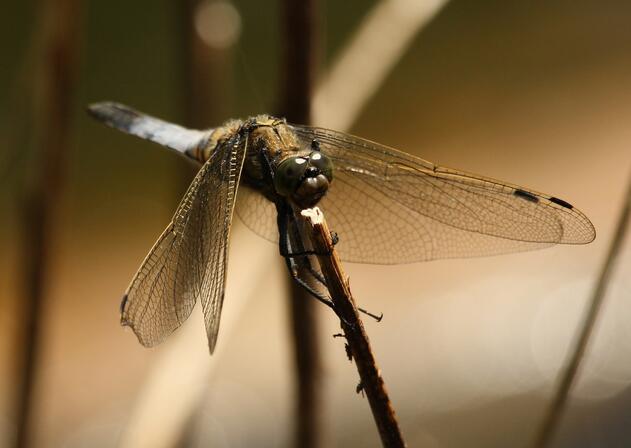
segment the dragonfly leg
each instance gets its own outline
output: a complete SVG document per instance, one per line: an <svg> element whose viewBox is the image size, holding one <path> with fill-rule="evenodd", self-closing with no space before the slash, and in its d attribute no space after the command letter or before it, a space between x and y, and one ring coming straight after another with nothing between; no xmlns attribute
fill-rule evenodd
<svg viewBox="0 0 631 448"><path fill-rule="evenodd" d="M313 277L320 283L325 286L327 286L326 281L322 273L314 268L309 260L310 259L306 259L307 263L307 268Z"/></svg>
<svg viewBox="0 0 631 448"><path fill-rule="evenodd" d="M331 252L322 253L312 250L305 250L299 233L297 229L297 223L290 206L286 204L276 204L277 210L277 222L279 230L281 243L279 244L281 256L286 257L307 257L311 255L322 255L326 256L331 255ZM331 232L331 238L334 246L339 242L339 238L336 232ZM290 225L292 231L290 232Z"/></svg>
<svg viewBox="0 0 631 448"><path fill-rule="evenodd" d="M291 275L294 281L311 295L319 301L330 307L344 324L350 327L354 327L355 325L348 321L339 313L330 297L328 297L315 289L299 276L298 271L299 268L307 269L315 279L319 281L323 286L327 287L326 283L321 273L314 269L308 259L307 257L302 261L304 265L300 266L293 257L289 256L285 258L285 259ZM380 321L380 317L367 313L375 318ZM366 312L363 309L362 312Z"/></svg>
<svg viewBox="0 0 631 448"><path fill-rule="evenodd" d="M303 267L307 269L314 279L324 286L327 287L326 281L322 273L313 267L313 265L308 257L303 255L288 254L287 257L294 258L301 257L305 256L301 261Z"/></svg>
<svg viewBox="0 0 631 448"><path fill-rule="evenodd" d="M293 280L297 284L306 291L317 300L335 310L334 304L330 298L313 288L309 283L302 279L298 273L298 267L292 259L286 258L288 262L288 266L290 274Z"/></svg>
<svg viewBox="0 0 631 448"><path fill-rule="evenodd" d="M324 286L328 287L322 273L314 268L308 256L313 255L318 255L317 251L309 251L305 250L301 243L300 236L297 230L297 225L293 213L285 213L285 219L283 224L279 223L279 230L282 230L286 238L284 238L286 244L281 244L280 249L281 255L286 258L289 257L294 258L303 257L302 263L313 277L317 281ZM292 241L292 235L294 240L297 241L296 245L300 249L296 252L290 252L289 247ZM333 240L333 244L335 244L340 240L333 231L331 234ZM289 226L291 225L294 231L290 235Z"/></svg>
<svg viewBox="0 0 631 448"><path fill-rule="evenodd" d="M314 269L308 257L301 255L296 255L290 249L296 248L298 253L305 253L304 247L295 220L293 213L288 205L284 204L277 204L277 222L279 230L279 244L280 252L285 260L290 274L295 282L312 296L332 309L344 324L354 328L354 324L350 323L339 313L330 297L328 297L315 289L299 276L299 268L306 269L312 276L324 286L327 287L325 280L321 273ZM337 235L331 235L336 243L337 241Z"/></svg>
<svg viewBox="0 0 631 448"><path fill-rule="evenodd" d="M303 262L305 267L310 273L313 277L315 279L324 286L327 287L327 284L325 279L321 272L315 269L312 264L309 258L305 258ZM381 321L383 317L383 312L378 315L374 314L360 307L357 307L358 311L372 318L377 322ZM337 238L337 235L335 234L334 238ZM334 242L338 242L335 239ZM334 232L331 233L334 234Z"/></svg>
<svg viewBox="0 0 631 448"><path fill-rule="evenodd" d="M383 317L383 313L379 313L381 314L378 316L360 307L357 307L358 311L359 311L368 316L372 318L377 322L379 322L381 321Z"/></svg>
<svg viewBox="0 0 631 448"><path fill-rule="evenodd" d="M322 255L327 256L331 255L331 250L324 253L320 253L316 251L312 250L304 250L296 252L290 252L292 253L287 252L283 253L283 249L281 246L281 255L284 257L290 256L291 257L306 257L312 255ZM331 232L332 242L334 246L339 242L339 238L336 232ZM288 251L287 247L284 249Z"/></svg>
<svg viewBox="0 0 631 448"><path fill-rule="evenodd" d="M314 268L309 259L305 258L303 262L305 267L313 277L315 279L319 282L325 287L327 286L326 281L323 276L321 272ZM380 322L383 317L383 312L378 315L371 313L371 312L360 307L356 307L358 311L374 319L375 321ZM320 299L322 296L320 294ZM331 300L327 298L327 300Z"/></svg>
<svg viewBox="0 0 631 448"><path fill-rule="evenodd" d="M314 268L309 258L305 257L302 262L304 267L307 269L314 279L327 288L327 284L325 279L321 272ZM361 307L357 307L358 311L372 318L377 322L381 322L383 316L383 312L378 315L374 314L367 310ZM287 258L293 258L295 255L288 255ZM331 300L327 298L327 300ZM319 296L322 297L322 295Z"/></svg>
<svg viewBox="0 0 631 448"><path fill-rule="evenodd" d="M315 279L324 286L327 287L326 282L321 272L315 269L312 264L308 257L309 253L298 253L300 254L292 253L283 253L281 248L281 256L286 259L293 259L305 257L302 263L304 266Z"/></svg>
<svg viewBox="0 0 631 448"><path fill-rule="evenodd" d="M330 298L318 291L310 285L304 279L300 277L299 272L300 266L296 259L301 255L295 256L289 249L293 243L298 246L299 250L303 249L299 239L293 238L292 240L288 227L291 213L286 206L277 205L278 215L277 221L279 230L279 243L280 253L285 260L289 272L294 282L295 282L312 296L329 307L335 310L334 306ZM304 258L303 265L318 281L322 275L314 275L314 271L308 258Z"/></svg>

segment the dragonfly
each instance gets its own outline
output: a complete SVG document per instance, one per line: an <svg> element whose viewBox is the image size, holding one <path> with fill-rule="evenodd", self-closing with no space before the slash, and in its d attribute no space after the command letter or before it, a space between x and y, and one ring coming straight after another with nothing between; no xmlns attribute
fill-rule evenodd
<svg viewBox="0 0 631 448"><path fill-rule="evenodd" d="M154 245L131 281L121 304L121 324L131 327L141 344L150 347L159 344L188 318L197 302L201 302L210 352L215 349L224 297L230 231L234 213L255 233L278 244L292 278L320 300L332 307L330 300L311 287L300 272L307 271L323 282L308 260L311 254L301 238L297 215L302 210L318 205L339 237L335 247L342 260L361 263L398 264L458 257L486 256L547 247L557 244L586 244L595 239L595 228L583 213L564 200L526 188L486 177L440 166L392 148L344 133L322 128L291 124L284 119L262 114L245 120L231 120L218 127L205 130L188 129L159 119L114 102L100 102L88 107L89 114L109 126L168 148L199 164L200 168L178 206L171 221Z"/></svg>

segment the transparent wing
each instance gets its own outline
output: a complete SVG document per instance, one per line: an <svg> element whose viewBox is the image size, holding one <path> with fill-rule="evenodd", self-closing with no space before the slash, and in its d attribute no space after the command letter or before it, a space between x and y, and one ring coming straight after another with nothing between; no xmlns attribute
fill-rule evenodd
<svg viewBox="0 0 631 448"><path fill-rule="evenodd" d="M565 201L524 188L480 176L442 167L390 148L349 135L329 130L291 125L301 142L307 148L315 138L319 141L322 152L332 159L334 166L334 178L329 191L320 204L331 226L340 236L338 249L342 258L348 261L384 264L395 264L444 258L488 255L539 248L559 243L576 244L588 243L595 238L595 230L585 215Z"/></svg>
<svg viewBox="0 0 631 448"><path fill-rule="evenodd" d="M194 179L176 211L173 219L149 253L131 283L122 304L122 323L131 327L141 343L146 346L153 346L161 342L188 318L198 298L201 302L204 316L210 349L212 353L216 342L223 299L229 235L237 187L246 149L238 140L238 136L219 147L202 167Z"/></svg>
<svg viewBox="0 0 631 448"><path fill-rule="evenodd" d="M244 223L247 227L260 236L274 243L278 243L279 237L279 232L277 224L277 212L274 204L257 191L245 185L241 185L239 189L239 194L236 203L236 214Z"/></svg>

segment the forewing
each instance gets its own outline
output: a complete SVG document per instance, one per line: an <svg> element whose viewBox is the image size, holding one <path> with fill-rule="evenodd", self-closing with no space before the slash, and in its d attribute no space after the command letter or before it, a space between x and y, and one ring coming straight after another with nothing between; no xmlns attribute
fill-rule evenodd
<svg viewBox="0 0 631 448"><path fill-rule="evenodd" d="M201 300L211 352L215 347L223 298L229 234L235 195L245 152L244 145L239 144L238 137L219 146L197 174L177 209L172 221L155 244L141 266L129 287L122 305L122 324L131 326L141 343L146 346L153 346L161 342L188 318L198 298Z"/></svg>
<svg viewBox="0 0 631 448"><path fill-rule="evenodd" d="M594 228L585 215L565 201L527 189L492 179L439 166L393 149L369 141L331 130L291 125L303 145L310 145L314 139L319 141L322 152L332 159L334 166L334 178L329 191L320 204L332 229L340 235L339 251L342 258L348 261L385 264L393 264L445 258L479 256L534 249L560 243L578 244L591 242L595 236Z"/></svg>
<svg viewBox="0 0 631 448"><path fill-rule="evenodd" d="M240 136L236 134L235 138L219 146L217 150L220 162L212 165L213 173L208 204L208 227L207 238L204 243L209 249L209 257L201 289L201 300L210 351L213 352L216 344L224 295L230 231L239 182L247 149L247 141L240 141Z"/></svg>

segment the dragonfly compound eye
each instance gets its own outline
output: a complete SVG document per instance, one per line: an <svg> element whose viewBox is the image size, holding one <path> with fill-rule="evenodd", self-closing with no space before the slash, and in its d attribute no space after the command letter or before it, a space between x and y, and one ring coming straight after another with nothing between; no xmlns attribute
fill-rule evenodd
<svg viewBox="0 0 631 448"><path fill-rule="evenodd" d="M318 169L320 173L324 175L328 179L329 183L333 178L333 164L329 158L325 155L318 151L313 151L309 157L309 162L310 166Z"/></svg>
<svg viewBox="0 0 631 448"><path fill-rule="evenodd" d="M274 184L276 192L282 196L291 196L297 189L301 181L308 166L307 159L300 157L292 157L281 162L276 171L274 179Z"/></svg>

